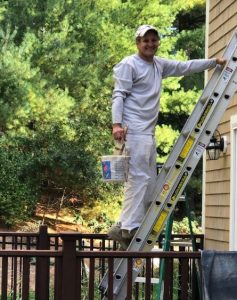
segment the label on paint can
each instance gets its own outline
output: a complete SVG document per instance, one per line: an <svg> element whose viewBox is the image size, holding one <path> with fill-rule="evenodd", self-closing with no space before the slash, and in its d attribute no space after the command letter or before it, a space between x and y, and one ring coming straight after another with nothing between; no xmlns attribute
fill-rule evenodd
<svg viewBox="0 0 237 300"><path fill-rule="evenodd" d="M122 182L127 181L128 171L128 162L130 158L129 156L121 155L108 155L106 156L102 156L102 171L103 179L104 181L113 182Z"/></svg>

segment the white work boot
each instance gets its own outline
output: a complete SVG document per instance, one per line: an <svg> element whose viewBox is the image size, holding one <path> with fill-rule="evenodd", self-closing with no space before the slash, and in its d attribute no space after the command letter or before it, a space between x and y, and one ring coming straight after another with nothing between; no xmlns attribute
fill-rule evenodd
<svg viewBox="0 0 237 300"><path fill-rule="evenodd" d="M130 230L127 230L123 229L122 232L122 236L123 238L132 240L132 238L133 238L135 234L138 229L139 228L135 228L129 231Z"/></svg>
<svg viewBox="0 0 237 300"><path fill-rule="evenodd" d="M115 223L117 224L112 225L108 232L108 237L113 240L118 242L120 245L119 251L120 250L121 250L125 251L128 247L131 241L131 238L127 238L122 236L122 232L121 225L120 223Z"/></svg>

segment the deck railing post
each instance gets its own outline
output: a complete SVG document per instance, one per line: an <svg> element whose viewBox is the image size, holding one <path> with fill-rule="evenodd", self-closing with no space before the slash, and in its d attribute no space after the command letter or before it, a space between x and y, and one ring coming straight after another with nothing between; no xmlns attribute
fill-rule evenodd
<svg viewBox="0 0 237 300"><path fill-rule="evenodd" d="M61 234L60 237L62 238L63 244L62 268L62 300L76 300L76 265L77 267L76 258L76 237L75 235L67 234Z"/></svg>
<svg viewBox="0 0 237 300"><path fill-rule="evenodd" d="M47 257L38 257L36 260L36 300L48 300L49 298L49 258ZM50 242L47 229L48 229L46 225L41 225L39 229L39 235L38 239L37 248L39 250L49 250L50 248Z"/></svg>

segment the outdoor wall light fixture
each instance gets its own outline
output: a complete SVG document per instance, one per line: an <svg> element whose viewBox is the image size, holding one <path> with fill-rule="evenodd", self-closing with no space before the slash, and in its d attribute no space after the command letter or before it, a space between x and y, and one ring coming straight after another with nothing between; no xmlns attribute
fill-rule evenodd
<svg viewBox="0 0 237 300"><path fill-rule="evenodd" d="M206 148L208 156L210 160L218 160L220 156L220 152L226 153L227 149L227 137L225 136L221 136L218 130L215 130L215 131L211 139L209 144Z"/></svg>

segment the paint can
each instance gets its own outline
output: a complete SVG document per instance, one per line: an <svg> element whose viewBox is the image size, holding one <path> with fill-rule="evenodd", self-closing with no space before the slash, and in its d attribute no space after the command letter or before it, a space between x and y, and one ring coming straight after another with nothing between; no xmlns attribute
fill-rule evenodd
<svg viewBox="0 0 237 300"><path fill-rule="evenodd" d="M128 169L130 156L126 155L105 155L107 156L102 156L101 161L102 159L102 172L103 180L107 182L123 182L127 181L128 173Z"/></svg>

